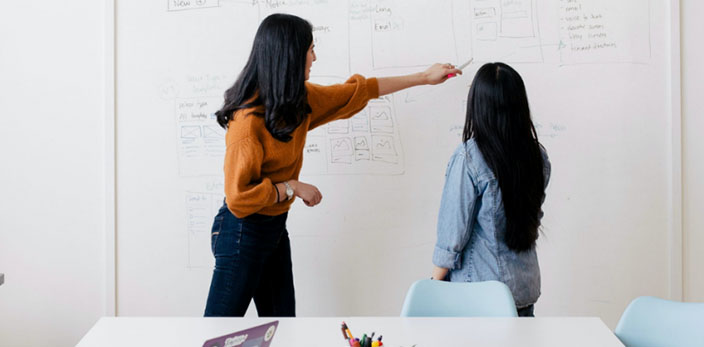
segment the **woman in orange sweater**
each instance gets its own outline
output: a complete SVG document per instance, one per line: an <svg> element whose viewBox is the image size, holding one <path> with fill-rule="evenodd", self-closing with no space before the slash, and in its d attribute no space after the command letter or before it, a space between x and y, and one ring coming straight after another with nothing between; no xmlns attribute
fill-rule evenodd
<svg viewBox="0 0 704 347"><path fill-rule="evenodd" d="M215 218L212 229L211 246L216 261L204 316L243 316L253 297L259 316L295 316L295 303L290 246L286 224L287 212L297 196L309 207L320 203L323 195L315 186L298 181L303 158L303 150L307 132L331 121L351 117L364 108L369 100L413 86L445 82L449 75L462 73L449 64L435 64L423 72L404 76L368 79L356 74L343 84L322 86L307 82L312 64L316 59L310 22L295 16L276 13L264 19L257 31L249 60L233 86L226 91L224 106L216 114L220 125L227 129L224 169L225 179L225 203Z"/></svg>

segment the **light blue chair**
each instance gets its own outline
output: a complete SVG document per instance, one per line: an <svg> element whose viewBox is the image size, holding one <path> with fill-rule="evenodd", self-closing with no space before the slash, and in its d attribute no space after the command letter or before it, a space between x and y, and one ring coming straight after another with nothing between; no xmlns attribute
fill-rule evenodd
<svg viewBox="0 0 704 347"><path fill-rule="evenodd" d="M449 282L433 280L420 280L412 284L406 296L402 311L401 316L408 317L517 317L517 312L511 291L505 284L497 281L475 282Z"/></svg>
<svg viewBox="0 0 704 347"><path fill-rule="evenodd" d="M614 332L619 339L628 347L675 346L679 347L694 346L704 346L704 303L685 303L666 300L653 297L639 297L632 301L624 312Z"/></svg>

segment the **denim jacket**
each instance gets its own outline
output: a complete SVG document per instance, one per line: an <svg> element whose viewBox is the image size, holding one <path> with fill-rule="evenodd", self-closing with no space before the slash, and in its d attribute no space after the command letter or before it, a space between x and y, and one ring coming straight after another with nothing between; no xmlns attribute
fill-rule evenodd
<svg viewBox="0 0 704 347"><path fill-rule="evenodd" d="M501 193L497 180L485 161L474 139L470 139L466 143L460 144L449 161L439 214L437 233L437 240L433 256L433 263L437 266L450 269L447 280L455 282L467 282L497 280L506 284L513 294L516 306L520 308L535 304L540 294L540 272L535 248L518 253L510 250L503 241L506 226ZM546 152L541 148L544 164L545 186L549 179L551 168Z"/></svg>

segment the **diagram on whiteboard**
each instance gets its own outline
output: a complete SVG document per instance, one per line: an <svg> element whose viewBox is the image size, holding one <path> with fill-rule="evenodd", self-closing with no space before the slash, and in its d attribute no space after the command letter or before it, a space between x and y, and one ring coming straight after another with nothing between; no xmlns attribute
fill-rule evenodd
<svg viewBox="0 0 704 347"><path fill-rule="evenodd" d="M198 97L194 98L179 98L175 100L176 126L176 137L178 142L179 164L179 172L181 176L202 176L218 174L222 167L222 161L225 154L225 130L218 125L213 111L217 110L222 101L222 97Z"/></svg>
<svg viewBox="0 0 704 347"><path fill-rule="evenodd" d="M536 5L536 0L473 0L471 4L470 12L472 25L472 50L475 60L480 62L491 61L524 62L543 62L543 58Z"/></svg>
<svg viewBox="0 0 704 347"><path fill-rule="evenodd" d="M373 62L373 68L426 66L441 61L454 61L458 60L456 48L455 33L452 20L453 16L453 0L441 0L422 2L417 2L412 6L408 6L408 1L402 0L375 0L370 2L373 9L370 22L371 31Z"/></svg>
<svg viewBox="0 0 704 347"><path fill-rule="evenodd" d="M404 170L402 146L393 105L393 99L389 96L370 101L367 107L352 118L332 122L313 131L308 135L304 151L304 163L301 174L382 174L387 175L402 174Z"/></svg>
<svg viewBox="0 0 704 347"><path fill-rule="evenodd" d="M199 267L212 266L212 255L208 246L210 242L210 232L214 217L223 203L223 197L221 192L186 192L185 202L186 212L186 224L188 235L188 267Z"/></svg>
<svg viewBox="0 0 704 347"><path fill-rule="evenodd" d="M458 62L472 56L476 62L501 61L512 63L544 63L548 61L564 65L591 63L646 62L650 56L649 21L650 2L634 0L614 1L602 0L472 0L465 2L457 0L444 0L408 6L407 2L399 0L350 0L341 2L328 0L250 1L246 8L262 19L272 13L282 12L296 14L311 21L318 58L313 67L312 76L326 80L325 84L339 83L353 72L388 73L389 69L414 68L444 61ZM375 101L353 118L332 123L310 134L306 147L306 162L302 173L315 174L399 174L404 172L402 144L392 98ZM209 96L226 88L224 76L194 74L175 92L164 88L164 95L175 95L176 133L179 149L179 172L181 176L212 176L220 173L224 151L224 130L218 127L212 114L220 106L221 98ZM428 97L420 91L404 100L408 103ZM541 24L538 12L546 17L546 8L552 16Z"/></svg>

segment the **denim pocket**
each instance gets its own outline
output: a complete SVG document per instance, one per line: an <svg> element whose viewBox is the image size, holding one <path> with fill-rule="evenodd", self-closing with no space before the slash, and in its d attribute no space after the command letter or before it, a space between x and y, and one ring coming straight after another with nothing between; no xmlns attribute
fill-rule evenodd
<svg viewBox="0 0 704 347"><path fill-rule="evenodd" d="M222 229L223 224L224 220L224 216L219 215L214 218L214 222L211 231L211 250L213 254L214 256L215 254L216 246L218 238Z"/></svg>

